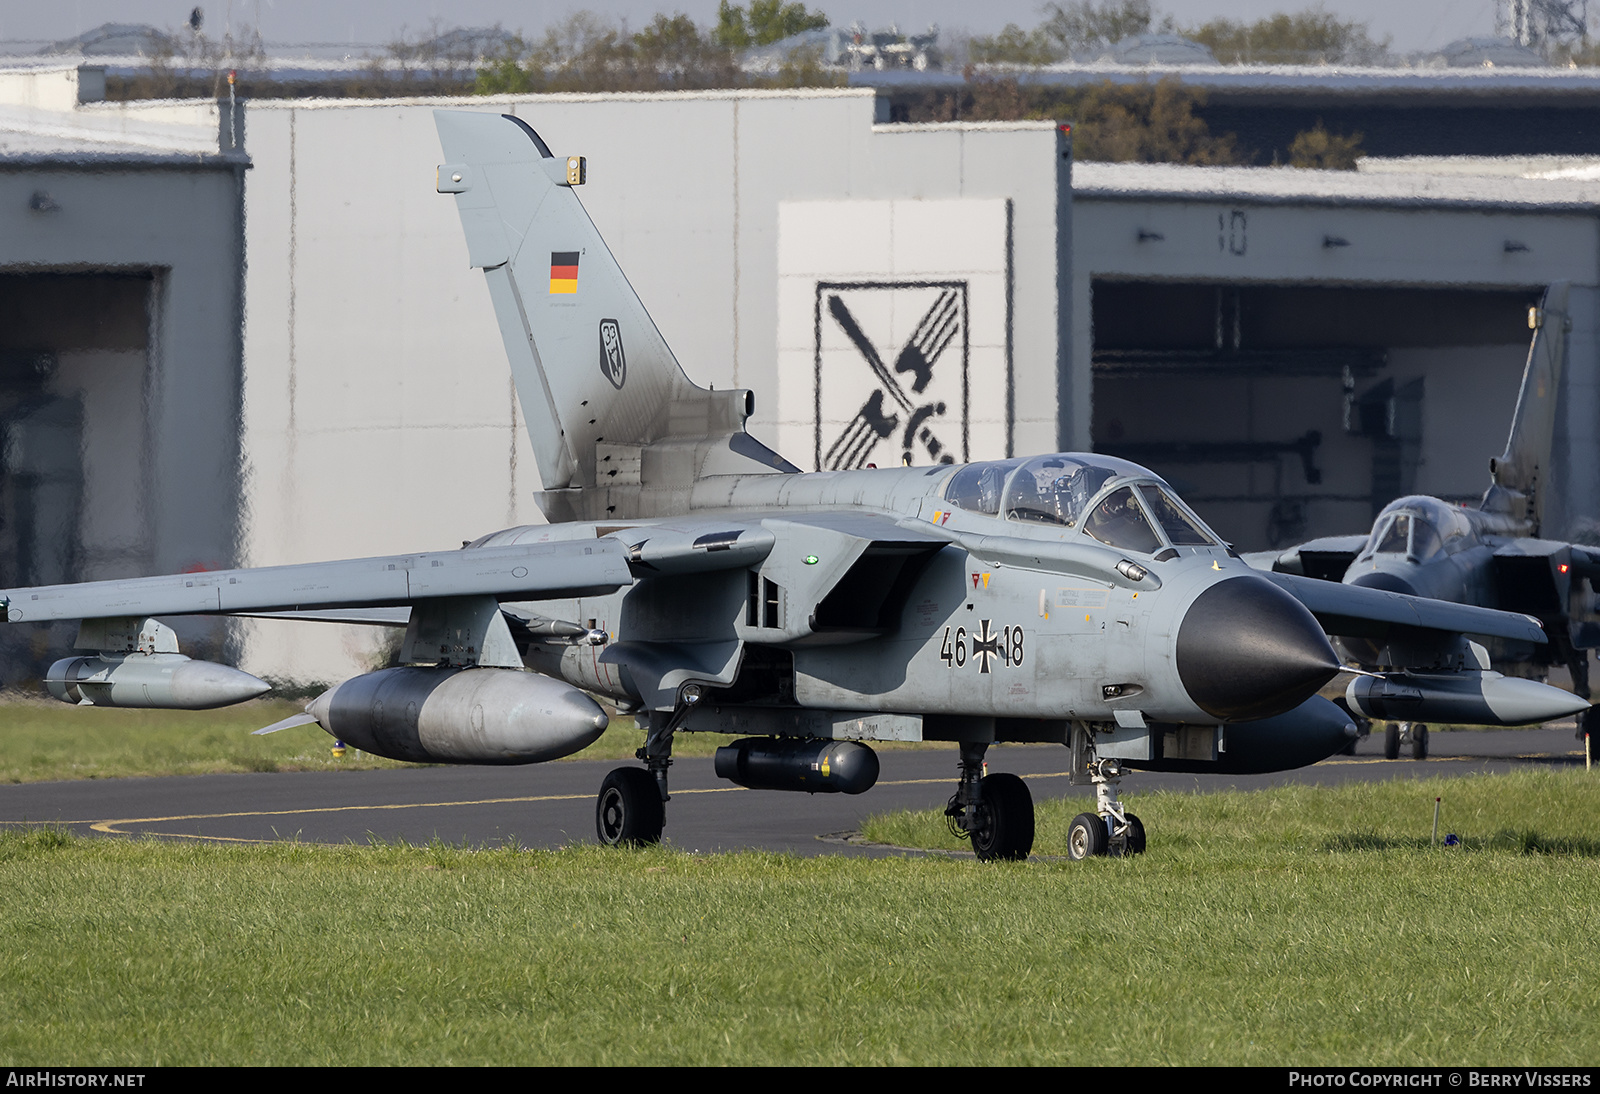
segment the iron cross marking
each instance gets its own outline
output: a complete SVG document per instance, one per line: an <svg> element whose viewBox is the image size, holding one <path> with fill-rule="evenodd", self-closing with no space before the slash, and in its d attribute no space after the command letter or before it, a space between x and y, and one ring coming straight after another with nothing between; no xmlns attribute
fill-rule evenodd
<svg viewBox="0 0 1600 1094"><path fill-rule="evenodd" d="M973 638L973 656L979 660L981 674L990 674L990 661L1001 656L999 648L999 634L991 632L991 622L988 618L980 621L981 633Z"/></svg>

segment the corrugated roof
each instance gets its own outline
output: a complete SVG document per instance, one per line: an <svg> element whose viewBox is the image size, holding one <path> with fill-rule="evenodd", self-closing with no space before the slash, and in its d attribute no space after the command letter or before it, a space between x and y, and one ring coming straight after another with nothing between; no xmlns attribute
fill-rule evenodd
<svg viewBox="0 0 1600 1094"><path fill-rule="evenodd" d="M1600 181L1568 178L1556 179L1306 170L1286 167L1202 167L1179 165L1076 162L1073 166L1074 200L1117 199L1139 200L1180 199L1250 202L1256 204L1313 203L1417 207L1438 206L1525 209L1579 209L1592 212L1600 203Z"/></svg>

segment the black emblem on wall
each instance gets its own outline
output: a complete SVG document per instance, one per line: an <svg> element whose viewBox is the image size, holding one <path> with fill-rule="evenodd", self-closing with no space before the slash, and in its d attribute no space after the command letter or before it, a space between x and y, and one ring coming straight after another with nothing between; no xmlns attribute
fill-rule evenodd
<svg viewBox="0 0 1600 1094"><path fill-rule="evenodd" d="M969 388L968 284L964 281L905 281L901 282L817 283L815 305L816 389L815 461L819 471L858 468L873 462L949 463L968 460Z"/></svg>
<svg viewBox="0 0 1600 1094"><path fill-rule="evenodd" d="M602 319L599 325L599 361L601 371L616 389L620 390L624 385L626 378L626 360L618 322L613 319Z"/></svg>

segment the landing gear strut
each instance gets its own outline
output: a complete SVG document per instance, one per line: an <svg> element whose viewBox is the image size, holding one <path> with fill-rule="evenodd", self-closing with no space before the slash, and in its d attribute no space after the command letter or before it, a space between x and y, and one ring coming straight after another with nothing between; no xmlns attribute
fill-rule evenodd
<svg viewBox="0 0 1600 1094"><path fill-rule="evenodd" d="M1074 820L1068 834L1068 856L1075 861L1101 854L1117 856L1141 854L1146 850L1145 828L1138 816L1126 811L1119 799L1119 784L1126 771L1115 759L1091 761L1088 767L1090 778L1096 788L1097 812L1080 814Z"/></svg>
<svg viewBox="0 0 1600 1094"><path fill-rule="evenodd" d="M1030 792L1021 778L1009 772L983 776L984 756L988 746L986 742L972 743L962 742L960 746L961 783L945 810L952 833L970 840L979 861L1025 861L1032 848L1035 831L1033 805Z"/></svg>
<svg viewBox="0 0 1600 1094"><path fill-rule="evenodd" d="M1076 861L1099 855L1121 856L1142 854L1146 849L1145 829L1139 817L1125 809L1119 798L1120 781L1128 772L1116 759L1099 759L1095 753L1093 735L1086 726L1075 722L1072 735L1074 783L1081 784L1081 777L1086 774L1096 791L1096 811L1075 816L1068 833L1068 857Z"/></svg>
<svg viewBox="0 0 1600 1094"><path fill-rule="evenodd" d="M688 684L680 689L677 703L670 716L664 717L658 712L651 712L645 743L635 754L645 764L645 768L618 768L609 773L602 785L596 807L597 834L601 843L608 846L652 844L660 842L665 820L664 804L669 800L668 770L672 764L672 746L675 733L702 696L700 685Z"/></svg>
<svg viewBox="0 0 1600 1094"><path fill-rule="evenodd" d="M1584 750L1586 761L1600 760L1600 711L1592 707L1580 713L1576 719L1576 738ZM1590 698L1588 650L1569 649L1567 659L1574 693L1585 700Z"/></svg>

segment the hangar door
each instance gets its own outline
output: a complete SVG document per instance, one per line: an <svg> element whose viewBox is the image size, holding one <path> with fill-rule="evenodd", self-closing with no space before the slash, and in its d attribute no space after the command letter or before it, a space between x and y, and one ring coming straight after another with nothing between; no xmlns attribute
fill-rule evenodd
<svg viewBox="0 0 1600 1094"><path fill-rule="evenodd" d="M1093 291L1093 439L1095 450L1141 462L1169 480L1221 534L1242 550L1266 550L1317 536L1364 532L1381 506L1404 493L1423 493L1475 503L1488 484L1488 460L1503 450L1529 340L1527 308L1538 302L1543 287L1514 291L1186 283L1096 279Z"/></svg>
<svg viewBox="0 0 1600 1094"><path fill-rule="evenodd" d="M158 278L149 271L129 272L0 272L0 587L68 582L142 572L148 565L146 465L151 312ZM31 659L21 651L10 651L15 665Z"/></svg>

